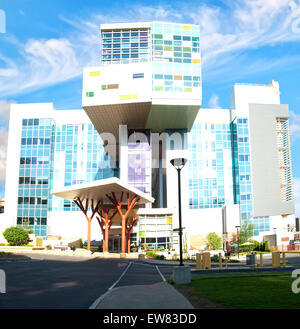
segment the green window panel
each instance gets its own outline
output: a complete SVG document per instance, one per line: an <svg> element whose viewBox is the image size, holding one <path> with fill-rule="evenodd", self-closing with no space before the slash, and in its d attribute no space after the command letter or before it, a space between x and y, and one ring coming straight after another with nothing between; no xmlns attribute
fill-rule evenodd
<svg viewBox="0 0 300 329"><path fill-rule="evenodd" d="M172 51L172 46L164 46L164 50L168 51Z"/></svg>
<svg viewBox="0 0 300 329"><path fill-rule="evenodd" d="M107 86L106 85L102 85L101 88L102 90L106 90L107 88Z"/></svg>
<svg viewBox="0 0 300 329"><path fill-rule="evenodd" d="M185 87L184 90L184 92L192 92L192 88Z"/></svg>
<svg viewBox="0 0 300 329"><path fill-rule="evenodd" d="M191 52L191 48L189 47L183 47L183 51L186 52Z"/></svg>
<svg viewBox="0 0 300 329"><path fill-rule="evenodd" d="M154 91L163 91L163 87L159 86L154 86Z"/></svg>
<svg viewBox="0 0 300 329"><path fill-rule="evenodd" d="M94 97L94 92L86 92L86 97Z"/></svg>
<svg viewBox="0 0 300 329"><path fill-rule="evenodd" d="M163 43L163 41L161 40L155 40L154 43L160 45L164 44Z"/></svg>
<svg viewBox="0 0 300 329"><path fill-rule="evenodd" d="M192 41L200 41L200 38L198 37L192 37Z"/></svg>
<svg viewBox="0 0 300 329"><path fill-rule="evenodd" d="M157 39L163 39L163 35L161 34L154 34L154 37Z"/></svg>
<svg viewBox="0 0 300 329"><path fill-rule="evenodd" d="M154 49L157 50L163 50L163 47L161 46L155 46Z"/></svg>

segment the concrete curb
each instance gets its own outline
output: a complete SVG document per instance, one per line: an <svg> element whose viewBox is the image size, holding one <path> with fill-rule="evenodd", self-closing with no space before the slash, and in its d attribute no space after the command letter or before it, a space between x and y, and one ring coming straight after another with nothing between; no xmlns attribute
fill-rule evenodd
<svg viewBox="0 0 300 329"><path fill-rule="evenodd" d="M249 268L238 268L232 269L234 268L228 269L211 269L201 270L193 269L191 270L192 274L200 274L225 273L250 273L269 272L281 272L293 270L298 268L299 267L291 266L287 266L285 267L275 267Z"/></svg>

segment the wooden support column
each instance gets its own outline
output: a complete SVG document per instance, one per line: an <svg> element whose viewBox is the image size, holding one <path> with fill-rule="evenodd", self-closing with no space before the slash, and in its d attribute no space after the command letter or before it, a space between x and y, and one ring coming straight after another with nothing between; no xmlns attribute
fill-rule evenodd
<svg viewBox="0 0 300 329"><path fill-rule="evenodd" d="M101 228L103 237L103 252L107 252L109 251L108 249L109 231L111 227L113 217L116 215L117 211L117 209L109 218L109 209L107 208L102 208L102 210L98 210L98 215L99 213L100 217L98 216L96 217L99 224Z"/></svg>
<svg viewBox="0 0 300 329"><path fill-rule="evenodd" d="M106 193L106 197L110 200L117 210L121 218L121 225L122 227L121 232L122 238L121 249L121 253L125 253L126 247L126 219L127 219L130 212L136 205L138 203L139 199L136 194L130 202L129 192L128 194L127 192L127 203L125 207L126 210L124 214L122 210L123 192L121 194L120 202L118 202L116 196L114 192L113 191L111 196L107 194Z"/></svg>
<svg viewBox="0 0 300 329"><path fill-rule="evenodd" d="M136 217L131 220L132 221L126 220L126 228L127 244L127 252L130 253L130 235L132 230L134 226L138 220L138 217Z"/></svg>
<svg viewBox="0 0 300 329"><path fill-rule="evenodd" d="M91 241L91 222L94 216L95 215L100 204L100 200L96 205L96 207L94 207L94 201L92 198L90 203L91 205L91 207L92 213L90 217L88 214L89 199L87 197L85 200L85 206L83 205L84 199L81 200L80 197L76 197L73 201L80 209L84 214L87 220L88 224L87 243L87 250L90 251Z"/></svg>

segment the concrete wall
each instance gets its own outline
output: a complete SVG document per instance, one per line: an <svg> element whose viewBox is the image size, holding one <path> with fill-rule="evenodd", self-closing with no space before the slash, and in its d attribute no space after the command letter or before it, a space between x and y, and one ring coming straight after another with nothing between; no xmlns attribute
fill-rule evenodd
<svg viewBox="0 0 300 329"><path fill-rule="evenodd" d="M279 105L249 104L249 121L250 143L250 157L252 173L253 203L253 216L272 216L284 214L292 214L295 212L294 207L294 201L282 202L280 198L280 178L278 152L276 128L276 117L289 117L288 105Z"/></svg>

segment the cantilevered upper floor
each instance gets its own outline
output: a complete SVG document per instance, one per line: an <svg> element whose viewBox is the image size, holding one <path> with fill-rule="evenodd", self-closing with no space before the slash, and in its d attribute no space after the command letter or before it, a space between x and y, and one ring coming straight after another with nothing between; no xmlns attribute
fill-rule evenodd
<svg viewBox="0 0 300 329"><path fill-rule="evenodd" d="M201 105L202 97L200 48L200 26L155 22L150 23L138 23L106 24L101 26L102 42L102 66L85 68L83 76L83 85L82 106L97 129L102 131L117 132L119 124L127 124L129 128L148 128L158 132L163 131L167 128L190 129Z"/></svg>

